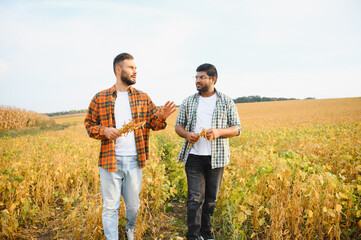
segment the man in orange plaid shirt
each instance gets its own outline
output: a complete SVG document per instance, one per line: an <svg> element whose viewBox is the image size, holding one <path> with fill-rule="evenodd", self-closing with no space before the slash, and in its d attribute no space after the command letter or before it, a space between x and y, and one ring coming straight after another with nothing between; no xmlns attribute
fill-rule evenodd
<svg viewBox="0 0 361 240"><path fill-rule="evenodd" d="M137 214L140 206L139 194L141 186L142 174L142 169L145 165L146 160L149 158L149 135L150 129L155 131L164 129L166 126L166 120L175 110L175 106L174 102L167 101L164 106L158 109L147 94L132 87L136 82L136 67L133 56L127 53L122 53L115 57L113 67L116 78L115 86L97 93L90 103L85 120L85 126L90 137L101 140L101 148L99 158L99 168L101 184L101 190L103 201L103 209L102 218L105 236L109 240L118 239L118 211L120 203L120 195L122 195L126 206L126 216L127 220L126 227L127 236L128 240L134 240L134 231ZM131 132L126 136L122 136L118 131L125 123L133 120L136 124L146 122L143 126Z"/></svg>

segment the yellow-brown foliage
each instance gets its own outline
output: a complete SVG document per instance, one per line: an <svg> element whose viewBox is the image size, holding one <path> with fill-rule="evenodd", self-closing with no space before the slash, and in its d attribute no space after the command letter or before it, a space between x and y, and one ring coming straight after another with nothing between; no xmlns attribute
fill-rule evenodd
<svg viewBox="0 0 361 240"><path fill-rule="evenodd" d="M311 100L237 104L243 130L240 136L231 139L231 162L226 168L213 221L217 239L361 239L358 223L361 218L361 98L345 99ZM84 117L56 119L57 123L74 123L64 130L43 132L37 135L26 135L13 138L6 137L1 139L0 152L0 238L12 239L47 236L53 239L104 239L101 221L102 202L97 161L100 143L88 137L83 124ZM186 181L183 164L175 162L183 141L173 132L176 113L171 116L166 130L152 133L150 144L150 159L144 169L141 196L141 205L136 231L136 239L179 239L184 236L186 230L185 219L176 219L166 211L171 211L173 201L181 202L186 206ZM124 206L120 208L120 236L124 238Z"/></svg>
<svg viewBox="0 0 361 240"><path fill-rule="evenodd" d="M243 128L249 130L255 130L284 129L310 125L328 123L361 122L361 98L345 98L343 99L320 99L298 100L271 102L245 103L237 104L239 114Z"/></svg>
<svg viewBox="0 0 361 240"><path fill-rule="evenodd" d="M41 125L45 123L51 122L51 120L48 116L29 111L6 107L0 107L0 130L19 129L25 128L28 127L32 127Z"/></svg>

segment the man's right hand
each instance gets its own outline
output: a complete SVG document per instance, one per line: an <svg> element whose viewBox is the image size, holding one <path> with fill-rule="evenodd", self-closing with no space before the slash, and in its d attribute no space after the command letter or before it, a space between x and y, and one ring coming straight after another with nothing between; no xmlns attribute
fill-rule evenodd
<svg viewBox="0 0 361 240"><path fill-rule="evenodd" d="M188 139L186 140L192 144L195 144L198 140L199 139L199 135L197 133L193 132L188 132L187 135L186 139Z"/></svg>
<svg viewBox="0 0 361 240"><path fill-rule="evenodd" d="M104 133L104 134L107 139L114 140L120 137L122 135L114 128L105 128Z"/></svg>

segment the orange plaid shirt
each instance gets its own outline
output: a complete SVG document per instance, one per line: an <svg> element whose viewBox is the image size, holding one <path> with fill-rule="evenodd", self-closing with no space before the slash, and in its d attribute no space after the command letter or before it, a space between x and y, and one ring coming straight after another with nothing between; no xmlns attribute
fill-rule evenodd
<svg viewBox="0 0 361 240"><path fill-rule="evenodd" d="M117 160L115 154L115 140L110 140L105 137L104 132L106 127L115 127L114 106L117 95L115 84L113 87L102 91L96 94L90 103L84 123L90 137L101 140L101 148L99 158L99 166L110 172L118 171ZM145 166L145 162L149 157L149 137L150 129L155 131L163 129L166 127L166 122L158 117L158 109L147 94L136 89L130 86L128 93L132 116L136 123L146 121L146 124L142 127L134 131L139 167L142 168Z"/></svg>

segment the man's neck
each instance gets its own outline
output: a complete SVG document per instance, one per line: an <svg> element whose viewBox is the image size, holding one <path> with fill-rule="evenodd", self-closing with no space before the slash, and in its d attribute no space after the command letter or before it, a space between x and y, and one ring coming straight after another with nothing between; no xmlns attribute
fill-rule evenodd
<svg viewBox="0 0 361 240"><path fill-rule="evenodd" d="M130 86L130 85L125 84L124 82L119 79L117 79L116 84L116 90L120 92L127 92Z"/></svg>
<svg viewBox="0 0 361 240"><path fill-rule="evenodd" d="M199 94L203 97L210 97L214 95L215 94L215 90L213 89L214 90L210 90L206 92L202 92Z"/></svg>

